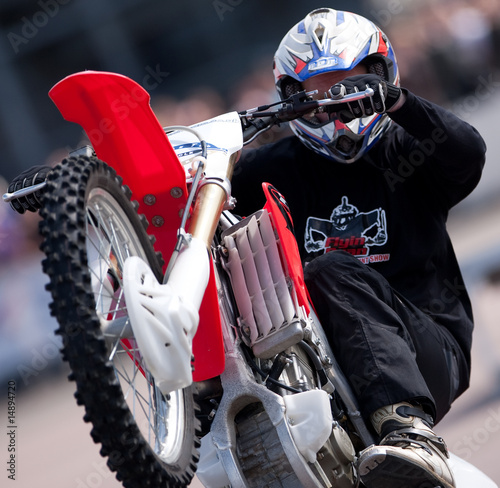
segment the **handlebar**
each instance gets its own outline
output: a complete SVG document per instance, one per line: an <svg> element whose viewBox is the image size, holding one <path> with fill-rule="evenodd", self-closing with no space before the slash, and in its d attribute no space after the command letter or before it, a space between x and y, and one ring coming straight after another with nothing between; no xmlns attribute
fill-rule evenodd
<svg viewBox="0 0 500 488"><path fill-rule="evenodd" d="M283 122L288 122L296 119L307 113L314 112L334 112L343 109L346 103L357 101L374 95L374 89L368 88L363 91L346 95L338 98L330 98L315 100L311 98L316 92L308 92L302 91L282 101L267 105L261 106L248 110L239 113L242 123L245 144L249 143L259 134L275 125L278 125ZM282 105L274 110L269 110L278 105Z"/></svg>
<svg viewBox="0 0 500 488"><path fill-rule="evenodd" d="M287 122L297 119L303 115L314 111L319 112L323 111L334 112L337 106L340 111L346 103L355 101L373 96L374 92L370 87L365 90L357 93L349 94L339 98L329 98L317 100L313 100L311 96L318 92L310 92L302 91L293 95L285 100L247 110L239 113L242 125L244 145L250 142L263 132L280 123ZM5 193L2 197L3 201L7 203L15 199L29 195L43 188L47 182L42 183L15 191L11 193ZM269 110L276 106L280 106L274 110Z"/></svg>

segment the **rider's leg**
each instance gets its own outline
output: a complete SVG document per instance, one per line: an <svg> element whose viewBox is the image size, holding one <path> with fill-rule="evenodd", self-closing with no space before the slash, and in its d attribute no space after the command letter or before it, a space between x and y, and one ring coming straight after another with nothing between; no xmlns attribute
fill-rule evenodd
<svg viewBox="0 0 500 488"><path fill-rule="evenodd" d="M306 282L313 303L329 339L336 358L358 397L361 411L367 419L378 419L374 426L380 436L380 444L362 454L358 467L364 483L369 488L422 486L421 482L440 483L447 488L454 486L446 461L446 449L431 430L433 423L441 419L448 410L453 400L468 386L469 370L465 356L449 332L403 298L398 296L384 277L345 252L333 252L322 256L306 266L305 273ZM414 484L404 477L405 472L411 474ZM410 410L400 409L402 401Z"/></svg>
<svg viewBox="0 0 500 488"><path fill-rule="evenodd" d="M327 335L336 358L359 400L361 411L366 418L379 408L405 401L420 405L438 422L449 409L453 400L468 387L469 369L464 354L450 333L446 329L396 293L382 275L347 253L337 251L328 253L316 259L305 267L305 279L313 304Z"/></svg>

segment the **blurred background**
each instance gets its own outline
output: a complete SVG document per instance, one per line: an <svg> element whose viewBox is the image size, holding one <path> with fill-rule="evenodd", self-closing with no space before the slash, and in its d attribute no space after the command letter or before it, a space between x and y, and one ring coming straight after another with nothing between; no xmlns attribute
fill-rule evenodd
<svg viewBox="0 0 500 488"><path fill-rule="evenodd" d="M500 414L500 179L498 121L500 110L500 0L381 0L339 1L185 0L176 3L157 0L2 0L0 7L0 190L3 195L11 178L33 164L55 164L86 140L80 128L64 121L46 93L64 76L87 69L113 71L130 77L150 91L152 107L163 125L193 123L227 111L253 107L275 99L272 72L272 56L283 35L311 9L326 6L361 13L379 25L389 36L398 57L403 87L445 106L478 128L488 144L487 163L482 181L472 195L450 214L449 228L473 302L477 325L473 351L472 385L438 427L453 452L479 467L499 484ZM57 325L48 312L49 295L43 288L47 280L41 272L37 215L18 215L0 201L0 389L4 398L10 378L18 383L18 445L17 486L88 488L121 486L107 469L89 435L90 427L82 422L83 409L76 405L72 396L74 386L66 381L67 368L59 358L59 340L52 334ZM265 133L258 143L266 143L286 134L286 128Z"/></svg>

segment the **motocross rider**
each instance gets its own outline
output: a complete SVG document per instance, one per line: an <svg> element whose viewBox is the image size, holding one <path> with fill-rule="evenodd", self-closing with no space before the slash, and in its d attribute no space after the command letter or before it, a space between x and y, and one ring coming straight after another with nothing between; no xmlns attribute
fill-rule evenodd
<svg viewBox="0 0 500 488"><path fill-rule="evenodd" d="M263 206L262 182L272 183L287 199L304 265L307 287L337 359L358 398L361 412L372 426L379 443L362 451L356 466L366 488L455 487L445 442L431 430L469 384L471 338L473 326L471 306L446 228L447 212L473 190L480 178L485 159L485 144L475 129L446 110L400 87L398 64L388 37L372 22L356 14L323 8L312 11L285 35L274 57L274 72L277 91L283 100L301 91L318 91L312 97L336 97L373 88L373 97L343 105L340 113L315 112L289 123L295 135L266 146L244 152L233 177L233 190L239 214L249 215ZM44 181L51 168L36 165L15 178L9 187L10 192ZM39 210L41 204L38 192L10 203L20 213Z"/></svg>
<svg viewBox="0 0 500 488"><path fill-rule="evenodd" d="M356 14L324 8L312 11L285 35L274 57L275 85L282 100L301 91L318 91L313 97L336 97L372 88L375 96L342 106L340 113L312 113L289 123L295 135L244 153L235 170L233 189L238 212L246 216L262 207L260 184L265 181L275 186L287 199L305 268L306 285L337 359L358 398L362 414L370 420L379 442L363 451L357 465L362 483L369 488L454 487L455 483L448 464L446 443L431 430L469 384L471 336L473 327L471 306L446 229L447 212L473 190L480 178L485 159L485 144L475 129L446 110L400 87L397 59L386 35L372 22Z"/></svg>

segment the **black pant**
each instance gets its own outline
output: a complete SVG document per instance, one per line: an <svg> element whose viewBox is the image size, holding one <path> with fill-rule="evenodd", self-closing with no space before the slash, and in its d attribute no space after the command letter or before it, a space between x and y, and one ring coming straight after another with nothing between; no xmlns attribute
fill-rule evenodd
<svg viewBox="0 0 500 488"><path fill-rule="evenodd" d="M359 400L361 413L366 418L378 408L403 401L418 402L438 422L449 409L452 401L468 387L469 371L462 352L449 331L438 324L416 307L396 293L382 275L344 251L334 251L319 257L305 267L305 281L317 314L323 326L336 358Z"/></svg>

